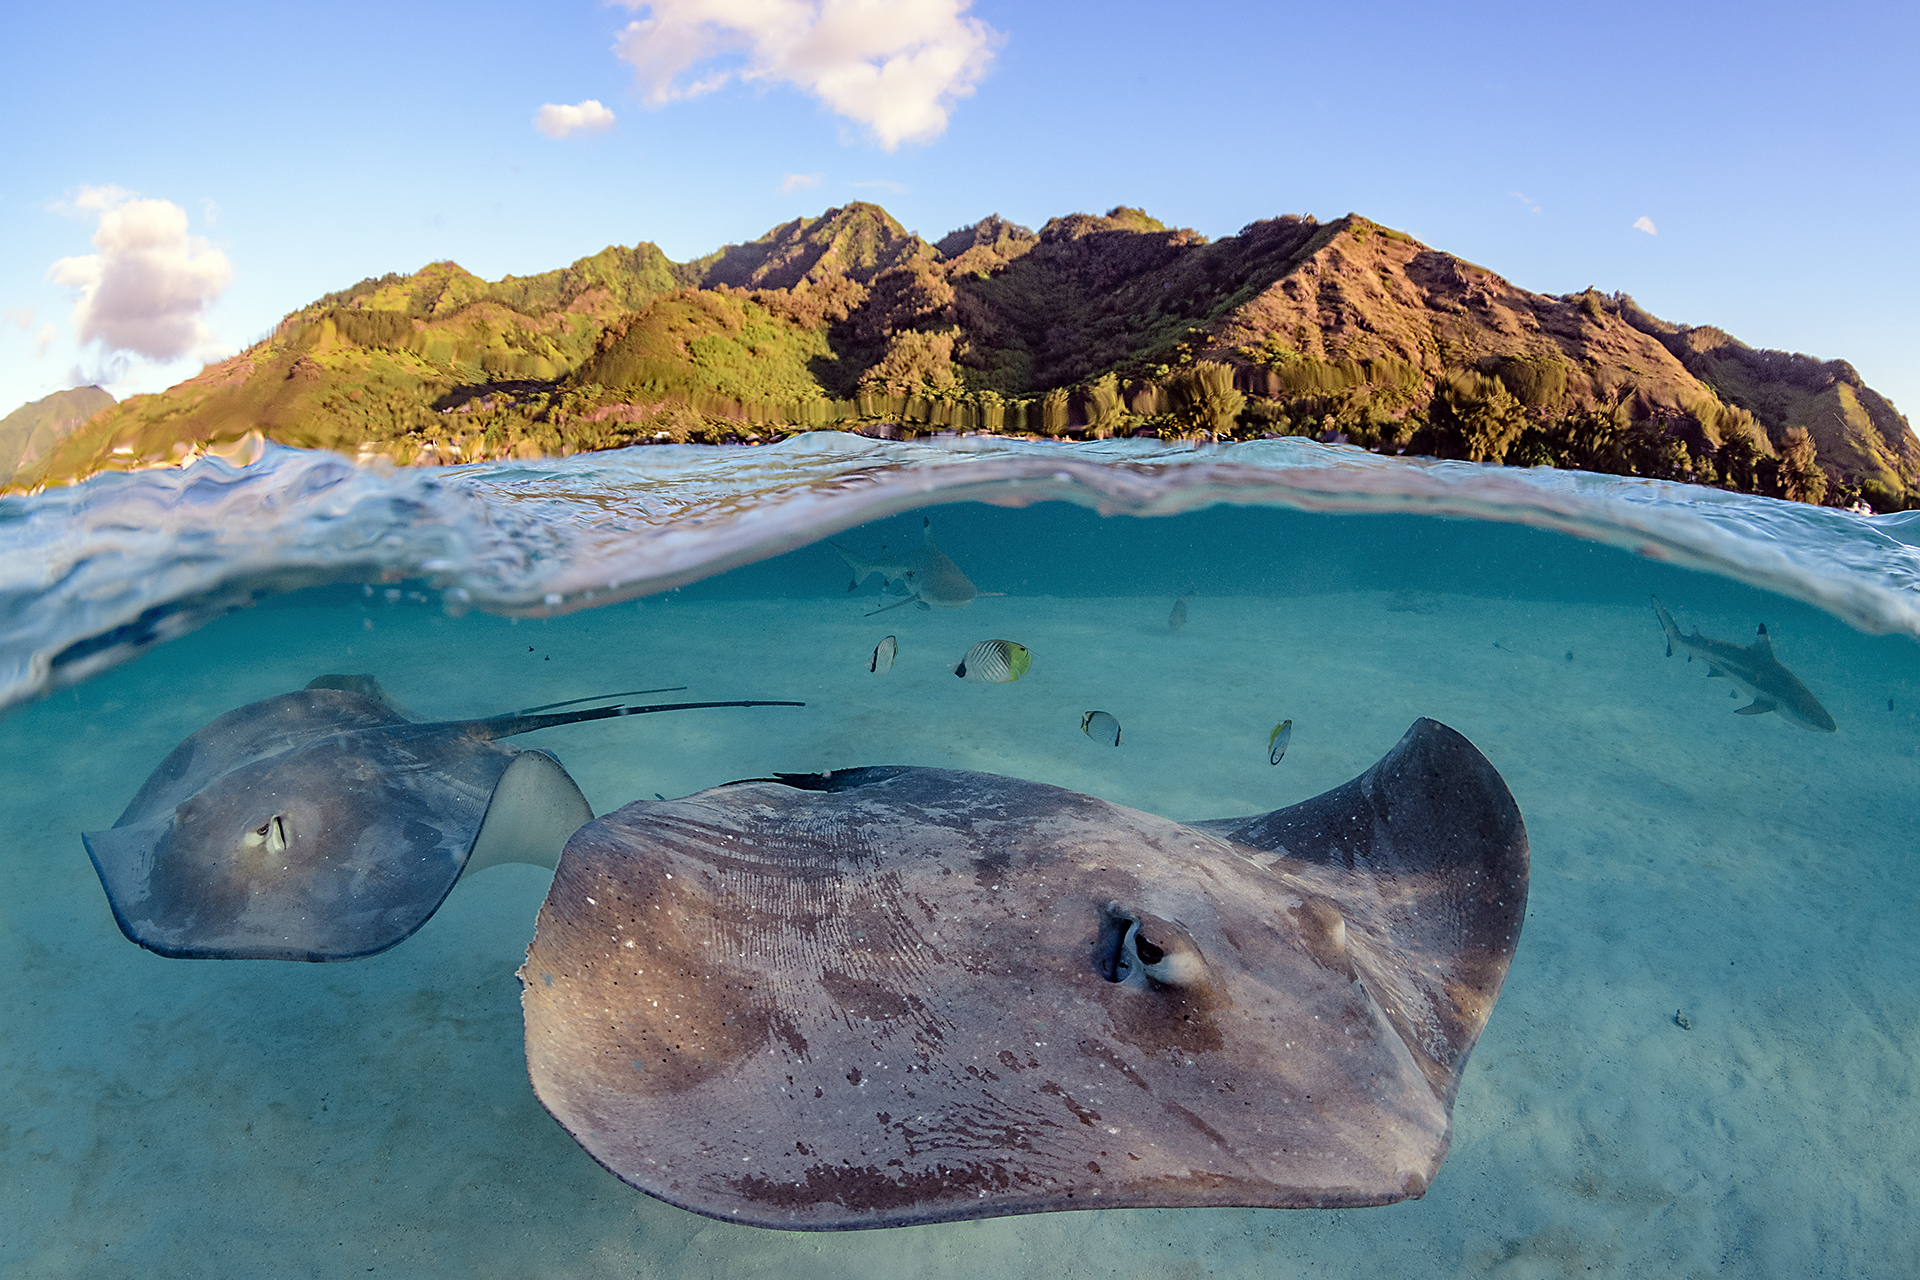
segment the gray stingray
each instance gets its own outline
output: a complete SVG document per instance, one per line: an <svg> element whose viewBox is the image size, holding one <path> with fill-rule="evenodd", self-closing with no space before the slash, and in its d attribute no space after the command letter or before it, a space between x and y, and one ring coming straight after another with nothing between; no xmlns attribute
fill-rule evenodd
<svg viewBox="0 0 1920 1280"><path fill-rule="evenodd" d="M578 787L552 754L514 749L497 739L569 723L667 710L801 704L745 701L602 707L543 715L558 703L486 719L416 724L367 676L323 676L301 691L262 700L223 714L186 739L157 767L112 828L82 834L120 928L132 942L169 957L343 961L380 952L409 937L433 914L464 873L506 861L553 866L568 836L594 815Z"/></svg>
<svg viewBox="0 0 1920 1280"><path fill-rule="evenodd" d="M1382 1204L1424 1194L1445 1156L1461 1073L1499 993L1520 933L1527 895L1528 845L1520 813L1499 774L1461 734L1424 718L1364 775L1316 798L1263 816L1182 824L1055 787L982 773L886 766L734 783L672 802L631 804L580 829L565 848L521 973L529 1071L540 1100L596 1160L625 1181L668 1202L725 1220L786 1229L852 1229L1081 1208L1168 1206L1336 1207Z"/></svg>
<svg viewBox="0 0 1920 1280"><path fill-rule="evenodd" d="M880 574L885 588L905 590L907 598L872 612L877 613L915 601L923 608L961 608L979 595L974 585L934 542L929 519L923 517L923 540L919 550L906 556L887 558L883 546L880 557L869 560L836 544L832 544L853 575L847 591L855 591L870 575Z"/></svg>

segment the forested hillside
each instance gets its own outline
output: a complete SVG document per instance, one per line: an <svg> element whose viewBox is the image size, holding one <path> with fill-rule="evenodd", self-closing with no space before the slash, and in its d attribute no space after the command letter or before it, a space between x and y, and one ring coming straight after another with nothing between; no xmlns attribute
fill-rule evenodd
<svg viewBox="0 0 1920 1280"><path fill-rule="evenodd" d="M753 441L829 426L891 436L957 430L1060 437L1305 435L1392 452L1682 479L1809 501L1889 510L1920 504L1920 446L1903 417L1846 363L1749 348L1720 331L1659 321L1622 294L1541 295L1361 217L1265 219L1219 241L1165 226L1138 209L1056 218L1036 232L992 216L929 244L872 204L852 204L680 265L649 244L610 248L555 272L486 282L449 262L360 282L289 314L269 339L161 395L136 397L88 422L17 473L15 485L45 484L107 467L161 464L260 430L269 439L416 464L566 453L655 441Z"/></svg>

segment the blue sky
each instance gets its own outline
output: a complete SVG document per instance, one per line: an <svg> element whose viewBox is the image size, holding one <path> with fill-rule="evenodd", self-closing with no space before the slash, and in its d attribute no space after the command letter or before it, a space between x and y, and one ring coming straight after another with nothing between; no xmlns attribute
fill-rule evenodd
<svg viewBox="0 0 1920 1280"><path fill-rule="evenodd" d="M264 335L285 312L363 277L449 258L488 278L546 270L611 244L652 240L679 261L853 199L875 200L929 239L995 211L1036 228L1050 216L1126 203L1215 237L1277 213L1364 214L1541 291L1624 290L1665 319L1720 326L1750 344L1849 359L1910 417L1920 410L1920 75L1920 9L1888 4L1567 3L1420 5L1034 3L946 0L672 0L662 3L339 3L316 8L206 2L192 8L76 2L11 10L0 70L0 412L78 381L105 377L116 396L164 387Z"/></svg>

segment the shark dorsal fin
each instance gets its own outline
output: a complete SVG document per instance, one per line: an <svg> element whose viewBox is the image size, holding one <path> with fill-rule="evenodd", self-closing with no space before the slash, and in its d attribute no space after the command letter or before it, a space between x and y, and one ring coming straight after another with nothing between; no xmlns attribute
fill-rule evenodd
<svg viewBox="0 0 1920 1280"><path fill-rule="evenodd" d="M1763 622L1758 628L1756 638L1750 649L1771 659L1773 653L1769 635Z"/></svg>

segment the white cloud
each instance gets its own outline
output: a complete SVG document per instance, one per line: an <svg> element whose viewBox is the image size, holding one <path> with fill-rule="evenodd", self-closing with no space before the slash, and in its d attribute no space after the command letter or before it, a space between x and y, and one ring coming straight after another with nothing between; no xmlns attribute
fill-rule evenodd
<svg viewBox="0 0 1920 1280"><path fill-rule="evenodd" d="M1651 218L1643 215L1632 224L1633 228L1652 236L1657 236L1657 229Z"/></svg>
<svg viewBox="0 0 1920 1280"><path fill-rule="evenodd" d="M80 344L98 341L104 353L129 352L155 360L168 360L214 347L213 336L203 320L204 312L229 286L233 273L227 258L202 237L189 235L186 211L169 201L137 198L117 187L83 188L69 208L100 214L93 240L96 254L59 259L47 270L46 279L78 291L72 319Z"/></svg>
<svg viewBox="0 0 1920 1280"><path fill-rule="evenodd" d="M1535 214L1541 213L1541 208L1537 201L1519 191L1513 191L1509 194L1528 207L1531 212Z"/></svg>
<svg viewBox="0 0 1920 1280"><path fill-rule="evenodd" d="M0 309L0 321L24 334L33 328L37 317L35 307L30 306ZM46 355L57 335L57 328L52 322L41 322L34 338L33 359L40 360Z"/></svg>
<svg viewBox="0 0 1920 1280"><path fill-rule="evenodd" d="M797 190L817 188L821 183L824 175L818 173L808 174L788 173L783 176L781 187L782 193L791 193Z"/></svg>
<svg viewBox="0 0 1920 1280"><path fill-rule="evenodd" d="M77 216L104 211L130 200L135 194L111 183L99 186L82 186L72 200L56 200L50 206L53 211L68 216Z"/></svg>
<svg viewBox="0 0 1920 1280"><path fill-rule="evenodd" d="M541 132L551 138L561 138L577 133L591 133L603 131L613 126L616 121L614 113L597 100L589 99L576 104L543 104L534 115L534 125Z"/></svg>
<svg viewBox="0 0 1920 1280"><path fill-rule="evenodd" d="M927 142L944 132L954 99L970 95L987 70L1002 34L964 12L972 0L652 0L619 0L629 8L648 12L622 32L614 49L632 67L651 107L712 92L732 79L794 86L819 98L834 112L866 126L889 152L903 142Z"/></svg>

